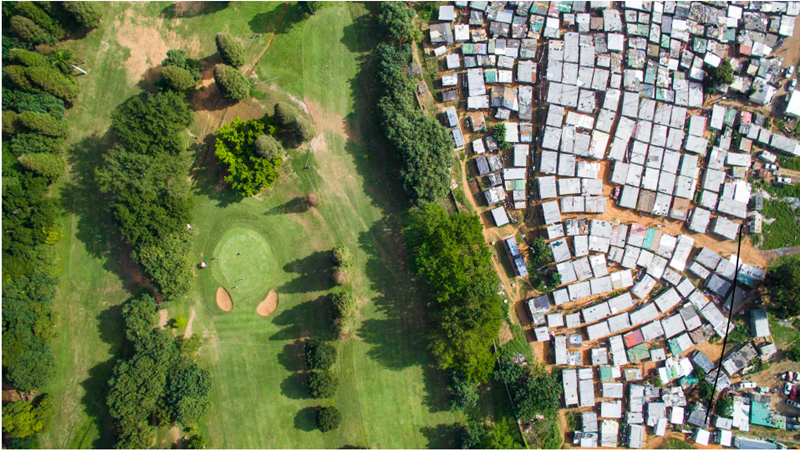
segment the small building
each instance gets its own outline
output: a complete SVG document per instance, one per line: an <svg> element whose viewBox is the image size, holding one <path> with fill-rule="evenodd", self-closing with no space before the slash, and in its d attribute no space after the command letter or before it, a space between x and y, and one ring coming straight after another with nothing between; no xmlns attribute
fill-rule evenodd
<svg viewBox="0 0 800 451"><path fill-rule="evenodd" d="M755 309L750 311L751 315L751 324L752 330L755 336L759 338L765 338L771 335L769 326L769 322L766 311L763 309Z"/></svg>

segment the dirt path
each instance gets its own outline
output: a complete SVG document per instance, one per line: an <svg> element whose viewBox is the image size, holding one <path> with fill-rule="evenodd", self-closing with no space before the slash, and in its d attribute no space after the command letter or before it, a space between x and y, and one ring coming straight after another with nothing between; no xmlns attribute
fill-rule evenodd
<svg viewBox="0 0 800 451"><path fill-rule="evenodd" d="M183 338L186 339L190 338L192 334L193 322L195 318L195 310L196 309L192 308L190 314L185 331Z"/></svg>
<svg viewBox="0 0 800 451"><path fill-rule="evenodd" d="M163 328L167 325L168 319L168 313L167 309L162 309L158 311L159 316L158 327L160 329L165 329Z"/></svg>
<svg viewBox="0 0 800 451"><path fill-rule="evenodd" d="M800 246L796 246L794 247L789 247L771 250L764 251L763 253L768 262L771 262L783 256L793 255L800 254Z"/></svg>

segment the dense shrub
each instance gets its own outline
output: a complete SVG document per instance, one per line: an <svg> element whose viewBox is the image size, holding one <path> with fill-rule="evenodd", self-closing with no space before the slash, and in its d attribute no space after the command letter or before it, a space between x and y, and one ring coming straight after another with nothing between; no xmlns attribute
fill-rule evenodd
<svg viewBox="0 0 800 451"><path fill-rule="evenodd" d="M331 293L330 298L335 310L336 316L340 318L352 316L355 314L357 306L355 298L353 295L351 290L345 289L340 289Z"/></svg>
<svg viewBox="0 0 800 451"><path fill-rule="evenodd" d="M315 132L315 128L313 124L310 120L303 118L298 118L294 124L295 134L296 139L300 142L307 142L314 138Z"/></svg>
<svg viewBox="0 0 800 451"><path fill-rule="evenodd" d="M48 93L42 91L33 93L4 88L2 91L2 103L3 110L12 110L21 113L27 111L31 111L41 113L46 113L57 119L62 119L64 115L65 109L64 101Z"/></svg>
<svg viewBox="0 0 800 451"><path fill-rule="evenodd" d="M792 256L781 260L774 265L768 268L764 285L769 289L769 301L768 308L777 318L789 318L800 315L800 257L796 256Z"/></svg>
<svg viewBox="0 0 800 451"><path fill-rule="evenodd" d="M404 44L415 40L420 42L422 39L421 31L414 25L414 12L402 2L381 2L380 7L380 12L377 17L377 21L380 29L384 30L390 40L399 44Z"/></svg>
<svg viewBox="0 0 800 451"><path fill-rule="evenodd" d="M64 31L59 24L55 21L43 10L33 2L29 1L22 1L17 3L17 13L30 19L37 25L44 29L51 36L52 40L57 41L64 38Z"/></svg>
<svg viewBox="0 0 800 451"><path fill-rule="evenodd" d="M79 92L76 84L73 79L66 76L56 69L51 67L29 67L25 69L25 73L31 82L40 89L66 101L71 103L76 100Z"/></svg>
<svg viewBox="0 0 800 451"><path fill-rule="evenodd" d="M144 245L133 252L134 261L140 263L166 301L174 300L188 291L192 276L192 266L188 256L190 251L189 232L183 228L176 232L168 234L156 243Z"/></svg>
<svg viewBox="0 0 800 451"><path fill-rule="evenodd" d="M331 398L335 395L338 388L339 383L338 379L331 371L327 370L325 371L313 371L309 377L309 389L311 396L318 399L325 398Z"/></svg>
<svg viewBox="0 0 800 451"><path fill-rule="evenodd" d="M165 152L171 154L177 154L187 149L183 131L194 121L192 111L181 95L174 92L163 92L143 98L139 96L133 97L118 107L112 114L112 130L123 146L130 151L147 155L155 155Z"/></svg>
<svg viewBox="0 0 800 451"><path fill-rule="evenodd" d="M3 111L2 116L2 132L7 135L12 135L19 131L18 116L17 112L11 111Z"/></svg>
<svg viewBox="0 0 800 451"><path fill-rule="evenodd" d="M264 134L257 137L254 144L256 153L259 156L264 159L271 160L280 157L283 152L283 146L275 138L266 134Z"/></svg>
<svg viewBox="0 0 800 451"><path fill-rule="evenodd" d="M31 81L26 74L25 67L23 66L18 66L12 65L3 67L3 74L5 78L17 87L25 91L38 91L38 90Z"/></svg>
<svg viewBox="0 0 800 451"><path fill-rule="evenodd" d="M353 261L352 254L348 247L341 245L337 245L333 250L333 257L334 263L338 266L342 266L347 267L352 265Z"/></svg>
<svg viewBox="0 0 800 451"><path fill-rule="evenodd" d="M289 105L284 103L276 103L274 107L274 113L273 117L276 124L283 129L291 129L299 116L299 114L296 109Z"/></svg>
<svg viewBox="0 0 800 451"><path fill-rule="evenodd" d="M9 23L11 31L21 40L33 44L51 44L54 42L54 38L43 28L38 25L28 18L21 16L15 16L11 18Z"/></svg>
<svg viewBox="0 0 800 451"><path fill-rule="evenodd" d="M39 66L46 66L49 64L47 58L43 55L37 52L34 52L23 49L12 49L10 52L11 59L14 63L18 63L24 66L32 67Z"/></svg>
<svg viewBox="0 0 800 451"><path fill-rule="evenodd" d="M243 44L237 39L226 33L218 33L216 36L216 45L222 59L226 64L238 68L245 64L245 50Z"/></svg>
<svg viewBox="0 0 800 451"><path fill-rule="evenodd" d="M469 409L477 405L479 397L477 384L464 378L463 375L456 371L450 373L450 383L448 389L451 396L451 407L458 410L462 410Z"/></svg>
<svg viewBox="0 0 800 451"><path fill-rule="evenodd" d="M210 406L209 395L211 388L211 377L208 371L193 364L182 368L170 375L167 388L166 404L172 411L173 418L178 422L185 425L194 423L204 416Z"/></svg>
<svg viewBox="0 0 800 451"><path fill-rule="evenodd" d="M341 422L341 415L338 409L334 406L327 407L323 407L318 409L316 418L318 427L323 433L338 428Z"/></svg>
<svg viewBox="0 0 800 451"><path fill-rule="evenodd" d="M83 1L66 1L60 4L73 18L81 26L89 28L93 28L100 24L101 12L101 2Z"/></svg>
<svg viewBox="0 0 800 451"><path fill-rule="evenodd" d="M18 160L23 167L47 178L53 181L64 172L65 167L65 163L59 154L39 153L21 154Z"/></svg>
<svg viewBox="0 0 800 451"><path fill-rule="evenodd" d="M31 131L39 133L43 135L58 138L66 138L68 134L68 126L66 122L55 118L49 114L27 111L18 116L19 123Z"/></svg>
<svg viewBox="0 0 800 451"><path fill-rule="evenodd" d="M410 252L410 264L415 274L427 286L431 301L428 306L434 327L431 333L431 348L440 368L457 370L468 380L475 382L486 380L492 371L495 359L490 349L499 330L503 316L501 299L497 292L499 280L491 264L491 252L483 237L481 220L475 214L459 213L451 216L440 204L428 204L410 212L406 228L406 236Z"/></svg>
<svg viewBox="0 0 800 451"><path fill-rule="evenodd" d="M166 66L162 68L161 73L162 78L161 81L163 87L167 89L172 89L178 91L185 91L191 89L195 86L195 80L190 72L178 66Z"/></svg>
<svg viewBox="0 0 800 451"><path fill-rule="evenodd" d="M180 49L174 49L167 51L167 58L163 60L161 64L165 68L169 66L175 66L183 69L189 72L196 83L202 78L200 61L189 57L185 51Z"/></svg>
<svg viewBox="0 0 800 451"><path fill-rule="evenodd" d="M37 402L21 401L12 402L4 406L2 414L3 420L3 429L9 437L16 438L24 438L38 433L47 431L52 424L56 412L53 405L53 400L51 396L44 395Z"/></svg>
<svg viewBox="0 0 800 451"><path fill-rule="evenodd" d="M327 370L335 363L337 355L336 348L331 344L318 339L312 339L307 342L305 346L306 360L308 367L313 370L318 370L322 371Z"/></svg>
<svg viewBox="0 0 800 451"><path fill-rule="evenodd" d="M241 100L249 96L250 82L239 70L227 65L221 64L215 67L214 72L215 82L221 93L224 98L230 100Z"/></svg>
<svg viewBox="0 0 800 451"><path fill-rule="evenodd" d="M237 117L217 131L216 140L216 155L222 164L227 167L226 181L243 196L252 196L256 194L263 188L269 188L279 177L278 169L283 163L282 159L278 156L271 159L265 159L256 152L255 142L257 137L265 134L265 118L245 122Z"/></svg>
<svg viewBox="0 0 800 451"><path fill-rule="evenodd" d="M45 136L37 133L16 133L13 138L9 147L10 151L17 157L27 153L59 153L63 150L66 143L64 139Z"/></svg>

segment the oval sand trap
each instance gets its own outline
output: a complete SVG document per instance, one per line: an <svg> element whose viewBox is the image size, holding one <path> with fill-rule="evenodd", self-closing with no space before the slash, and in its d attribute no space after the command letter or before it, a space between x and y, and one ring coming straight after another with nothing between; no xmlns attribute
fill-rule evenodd
<svg viewBox="0 0 800 451"><path fill-rule="evenodd" d="M257 313L263 317L267 317L271 315L277 308L278 304L278 294L275 290L271 290L268 294L265 300L260 303L257 307Z"/></svg>
<svg viewBox="0 0 800 451"><path fill-rule="evenodd" d="M216 302L219 308L226 312L230 312L233 308L233 304L232 299L227 289L223 287L218 287L216 294Z"/></svg>

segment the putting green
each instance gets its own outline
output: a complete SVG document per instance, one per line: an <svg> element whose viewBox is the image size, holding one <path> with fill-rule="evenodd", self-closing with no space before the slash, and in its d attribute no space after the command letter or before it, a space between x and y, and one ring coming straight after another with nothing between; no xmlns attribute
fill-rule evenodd
<svg viewBox="0 0 800 451"><path fill-rule="evenodd" d="M240 308L263 301L269 290L268 283L269 277L274 260L267 240L258 232L250 228L237 226L226 230L215 247L213 255L207 257L207 261L214 279L218 285L227 288L236 305ZM214 257L219 259L210 260Z"/></svg>

